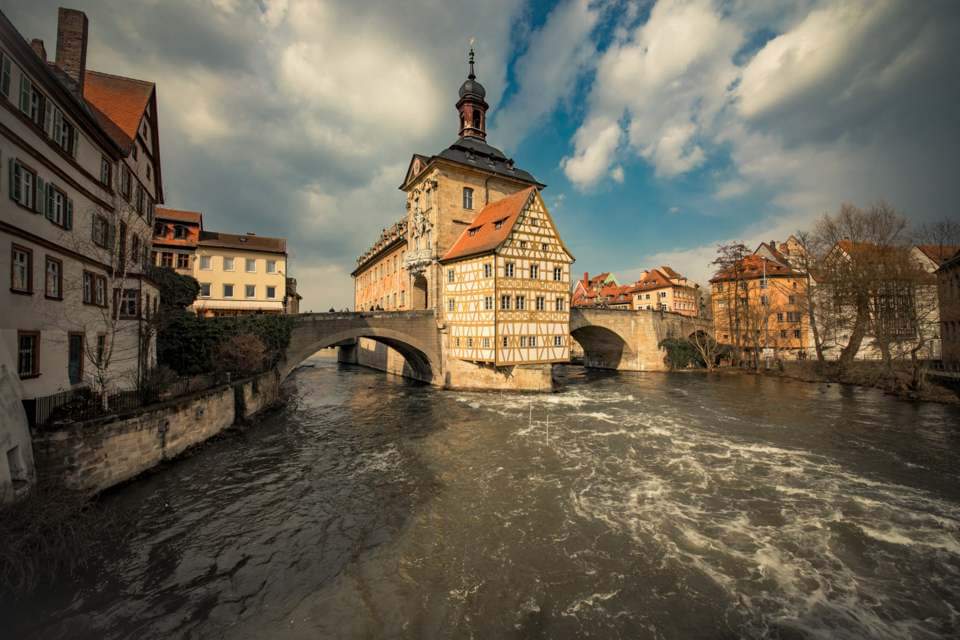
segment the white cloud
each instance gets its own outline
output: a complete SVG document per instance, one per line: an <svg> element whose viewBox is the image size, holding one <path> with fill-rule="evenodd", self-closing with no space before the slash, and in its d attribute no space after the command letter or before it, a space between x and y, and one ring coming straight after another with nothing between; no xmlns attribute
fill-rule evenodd
<svg viewBox="0 0 960 640"><path fill-rule="evenodd" d="M576 152L573 156L562 159L561 165L567 177L580 188L586 188L596 183L609 169L613 155L619 144L621 133L620 125L614 120L604 119L596 119L583 125L575 135Z"/></svg>
<svg viewBox="0 0 960 640"><path fill-rule="evenodd" d="M612 169L610 173L611 177L615 182L620 183L624 182L624 171L622 166L618 165Z"/></svg>

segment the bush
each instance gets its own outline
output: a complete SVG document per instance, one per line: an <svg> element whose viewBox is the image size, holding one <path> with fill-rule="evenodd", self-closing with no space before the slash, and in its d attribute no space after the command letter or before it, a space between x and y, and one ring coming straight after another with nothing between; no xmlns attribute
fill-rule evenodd
<svg viewBox="0 0 960 640"><path fill-rule="evenodd" d="M249 333L232 336L218 346L216 354L216 362L219 369L224 372L243 376L258 373L264 369L266 362L266 349L262 340L258 336Z"/></svg>
<svg viewBox="0 0 960 640"><path fill-rule="evenodd" d="M692 366L699 368L705 368L705 362L697 349L689 340L682 338L668 338L661 341L658 346L666 351L665 361L671 369L683 369Z"/></svg>
<svg viewBox="0 0 960 640"><path fill-rule="evenodd" d="M188 313L184 313L172 319L159 333L157 341L158 362L169 367L181 375L192 375L209 373L223 369L216 361L221 345L231 337L243 334L251 334L259 338L265 349L265 367L275 366L283 356L290 341L291 329L291 320L288 316L272 315L259 315L217 318L204 318Z"/></svg>

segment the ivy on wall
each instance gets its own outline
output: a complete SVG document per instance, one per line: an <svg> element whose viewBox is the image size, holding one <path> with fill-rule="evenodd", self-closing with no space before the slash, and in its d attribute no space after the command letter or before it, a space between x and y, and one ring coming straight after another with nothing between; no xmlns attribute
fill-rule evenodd
<svg viewBox="0 0 960 640"><path fill-rule="evenodd" d="M169 367L181 375L196 375L221 370L216 356L222 345L236 336L255 335L265 346L265 364L268 369L280 361L290 342L292 323L288 316L278 315L255 315L232 317L202 318L187 312L170 321L157 335L158 364Z"/></svg>

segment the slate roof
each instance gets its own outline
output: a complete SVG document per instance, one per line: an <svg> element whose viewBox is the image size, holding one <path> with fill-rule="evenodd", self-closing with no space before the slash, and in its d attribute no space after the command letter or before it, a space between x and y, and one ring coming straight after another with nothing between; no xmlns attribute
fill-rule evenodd
<svg viewBox="0 0 960 640"><path fill-rule="evenodd" d="M449 147L436 155L429 157L414 153L414 158L420 158L425 167L437 159L441 159L460 164L533 185L542 190L546 185L540 182L530 173L515 166L514 162L501 151L478 138L465 136L460 138ZM405 180L404 184L399 187L403 189L409 180Z"/></svg>
<svg viewBox="0 0 960 640"><path fill-rule="evenodd" d="M210 231L201 231L199 245L213 247L238 249L252 251L286 254L286 243L285 239L246 234L242 235Z"/></svg>
<svg viewBox="0 0 960 640"><path fill-rule="evenodd" d="M506 239L529 200L536 191L535 187L529 187L485 206L477 215L443 257L443 262L489 252L497 248Z"/></svg>

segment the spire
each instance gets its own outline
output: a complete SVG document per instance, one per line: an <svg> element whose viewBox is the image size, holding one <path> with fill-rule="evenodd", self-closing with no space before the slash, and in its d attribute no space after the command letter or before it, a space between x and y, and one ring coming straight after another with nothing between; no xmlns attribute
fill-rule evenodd
<svg viewBox="0 0 960 640"><path fill-rule="evenodd" d="M461 86L459 92L459 100L456 105L459 115L459 136L474 137L483 140L486 135L485 127L486 113L488 106L485 100L485 88L476 80L475 67L475 53L471 42L468 56L469 72L468 77Z"/></svg>
<svg viewBox="0 0 960 640"><path fill-rule="evenodd" d="M468 59L469 63L469 71L468 78L471 80L475 80L476 77L474 67L474 58L475 56L473 47L471 46Z"/></svg>

